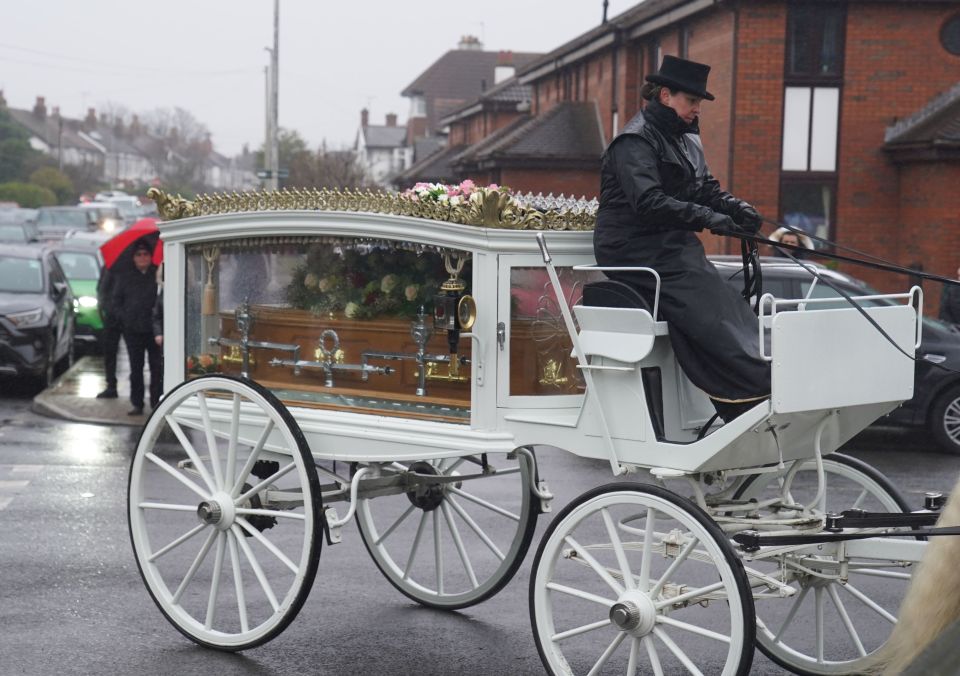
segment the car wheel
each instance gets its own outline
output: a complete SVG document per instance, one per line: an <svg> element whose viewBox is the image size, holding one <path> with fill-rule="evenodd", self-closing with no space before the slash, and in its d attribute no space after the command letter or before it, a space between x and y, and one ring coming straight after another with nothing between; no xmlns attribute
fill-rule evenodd
<svg viewBox="0 0 960 676"><path fill-rule="evenodd" d="M45 359L42 370L35 378L38 391L42 391L51 385L56 376L56 368L55 345L53 337L51 337L48 342Z"/></svg>
<svg viewBox="0 0 960 676"><path fill-rule="evenodd" d="M930 431L935 439L942 449L952 453L960 454L960 384L947 388L935 401L931 409L928 422Z"/></svg>
<svg viewBox="0 0 960 676"><path fill-rule="evenodd" d="M76 351L76 344L71 340L67 351L57 365L56 372L59 374L66 372L73 364L75 360Z"/></svg>

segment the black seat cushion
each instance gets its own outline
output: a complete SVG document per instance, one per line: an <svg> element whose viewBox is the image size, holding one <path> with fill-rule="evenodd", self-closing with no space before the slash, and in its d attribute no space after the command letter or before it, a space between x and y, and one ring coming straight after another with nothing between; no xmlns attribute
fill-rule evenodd
<svg viewBox="0 0 960 676"><path fill-rule="evenodd" d="M637 289L623 282L608 279L584 284L582 306L641 309L652 311L651 307L641 295Z"/></svg>

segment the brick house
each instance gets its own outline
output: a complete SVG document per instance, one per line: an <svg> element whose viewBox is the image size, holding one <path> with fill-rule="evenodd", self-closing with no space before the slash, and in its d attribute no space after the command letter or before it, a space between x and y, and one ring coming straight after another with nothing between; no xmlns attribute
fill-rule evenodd
<svg viewBox="0 0 960 676"><path fill-rule="evenodd" d="M664 53L711 64L709 87L717 101L705 103L700 127L711 170L725 188L756 205L768 217L796 224L816 234L902 264L922 263L927 271L953 276L960 259L960 196L954 187L960 180L960 158L943 144L957 143L957 93L952 89L960 80L960 0L648 0L562 45L517 72L517 82L530 88L530 120L510 122L520 127L563 107L594 105L604 144L640 109L639 90L646 74L655 71ZM568 185L599 185L597 156L592 167L562 166L549 158L530 158L525 170L538 191L568 192ZM500 174L502 183L527 188L517 167L510 182L504 178L512 158L502 143L500 154L483 150L496 144L496 135L512 133L500 129L460 154L488 160L458 166L481 180ZM851 271L883 289L902 287L904 280L859 268ZM451 140L461 133L473 140L468 128L478 120L465 115L451 122ZM584 140L568 134L553 141L562 145L555 153L575 152ZM722 252L733 247L727 239L703 236L709 251ZM928 288L928 312L937 299L939 289ZM926 123L931 108L937 111L937 124Z"/></svg>

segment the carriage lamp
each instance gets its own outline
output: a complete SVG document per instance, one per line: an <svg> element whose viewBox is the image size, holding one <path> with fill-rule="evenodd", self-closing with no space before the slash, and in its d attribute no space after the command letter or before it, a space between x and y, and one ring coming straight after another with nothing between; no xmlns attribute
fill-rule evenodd
<svg viewBox="0 0 960 676"><path fill-rule="evenodd" d="M475 302L472 296L465 294L466 283L458 277L464 265L464 258L458 256L455 266L451 261L449 255L444 255L444 264L451 277L441 284L440 291L434 298L434 328L440 330L446 330L450 355L448 375L455 379L459 374L459 365L458 348L461 331L469 331L475 322L477 311Z"/></svg>

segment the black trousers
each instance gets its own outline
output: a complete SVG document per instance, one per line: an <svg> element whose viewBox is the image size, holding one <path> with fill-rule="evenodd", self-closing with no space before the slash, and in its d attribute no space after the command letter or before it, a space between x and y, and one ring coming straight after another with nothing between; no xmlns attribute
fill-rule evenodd
<svg viewBox="0 0 960 676"><path fill-rule="evenodd" d="M101 339L107 388L116 390L117 386L117 357L122 331L119 327L113 326L105 326Z"/></svg>
<svg viewBox="0 0 960 676"><path fill-rule="evenodd" d="M127 348L130 365L130 400L135 408L142 408L144 404L144 375L145 355L148 361L150 372L150 399L151 407L155 408L159 402L162 387L161 352L161 347L156 344L154 337L151 332L137 333L125 331L123 335Z"/></svg>

